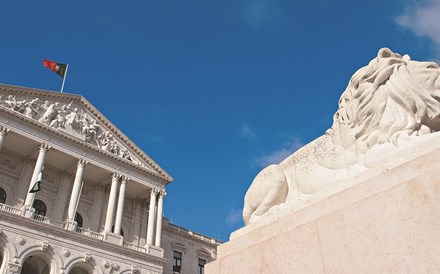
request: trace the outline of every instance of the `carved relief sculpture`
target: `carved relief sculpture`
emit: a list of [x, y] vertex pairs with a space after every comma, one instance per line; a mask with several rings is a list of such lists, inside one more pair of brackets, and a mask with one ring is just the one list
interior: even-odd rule
[[243, 215], [245, 223], [249, 224], [285, 208], [293, 208], [299, 205], [305, 205], [319, 195], [339, 191], [340, 185], [357, 175], [390, 159], [398, 159], [404, 151], [410, 152], [416, 143], [426, 142], [438, 137], [436, 133], [440, 130], [440, 69], [436, 63], [412, 61], [408, 55], [401, 56], [384, 47], [378, 53], [377, 57], [366, 66], [360, 69], [353, 75], [339, 101], [339, 107], [334, 116], [332, 127], [322, 136], [301, 148], [277, 165], [272, 165], [259, 172], [246, 194]]
[[14, 95], [9, 95], [4, 99], [0, 95], [0, 104], [48, 126], [82, 138], [86, 142], [96, 146], [119, 157], [135, 163], [140, 166], [145, 167], [142, 163], [135, 161], [126, 148], [121, 145], [114, 137], [110, 131], [107, 131], [83, 110], [80, 110], [76, 107], [72, 109], [72, 102], [63, 105], [59, 102], [44, 101], [44, 103], [39, 103], [39, 98], [34, 98], [28, 102], [26, 99], [18, 100]]

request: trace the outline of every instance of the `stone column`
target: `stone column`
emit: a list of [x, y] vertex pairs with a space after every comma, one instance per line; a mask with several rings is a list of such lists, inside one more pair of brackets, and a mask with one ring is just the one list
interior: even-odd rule
[[69, 204], [67, 220], [73, 222], [74, 220], [77, 209], [78, 206], [82, 188], [83, 180], [84, 167], [85, 167], [87, 163], [84, 159], [79, 159], [77, 163], [77, 169], [75, 177], [71, 195]]
[[125, 196], [125, 192], [126, 186], [128, 179], [127, 177], [123, 177], [122, 181], [121, 182], [119, 194], [118, 204], [116, 216], [115, 226], [114, 233], [120, 235], [121, 235], [121, 226], [123, 215], [123, 211]]
[[29, 192], [32, 188], [38, 176], [44, 165], [44, 164], [46, 153], [50, 148], [50, 146], [44, 143], [40, 145], [39, 153], [35, 166], [31, 180], [29, 184], [28, 190], [24, 205], [24, 208], [27, 209], [31, 208], [34, 200], [35, 194], [36, 193], [29, 193]]
[[1, 149], [4, 142], [5, 136], [9, 131], [10, 130], [3, 126], [0, 126], [0, 149]]
[[159, 192], [159, 190], [154, 188], [151, 191], [150, 199], [149, 214], [148, 220], [147, 237], [147, 245], [152, 245], [153, 243], [155, 218], [155, 217], [156, 197]]
[[162, 190], [160, 192], [157, 209], [156, 231], [155, 242], [155, 246], [161, 247], [161, 235], [162, 225], [163, 205], [163, 200], [166, 195], [166, 192]]
[[116, 193], [118, 183], [120, 176], [119, 174], [114, 173], [112, 177], [112, 182], [109, 197], [105, 223], [104, 230], [106, 232], [111, 232], [113, 223], [113, 216], [115, 205], [117, 191]]

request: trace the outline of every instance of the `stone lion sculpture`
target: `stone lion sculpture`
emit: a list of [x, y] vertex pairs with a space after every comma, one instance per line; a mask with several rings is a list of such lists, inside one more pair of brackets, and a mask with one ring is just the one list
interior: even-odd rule
[[440, 130], [440, 69], [436, 63], [412, 61], [408, 55], [402, 56], [387, 48], [379, 49], [378, 56], [366, 66], [358, 70], [352, 77], [346, 89], [340, 97], [338, 110], [334, 115], [332, 127], [322, 136], [301, 148], [277, 165], [271, 165], [261, 171], [253, 181], [245, 196], [243, 214], [244, 224], [250, 224], [264, 216], [270, 215], [282, 208], [300, 202], [329, 189], [334, 188], [382, 161], [387, 154], [417, 139]]

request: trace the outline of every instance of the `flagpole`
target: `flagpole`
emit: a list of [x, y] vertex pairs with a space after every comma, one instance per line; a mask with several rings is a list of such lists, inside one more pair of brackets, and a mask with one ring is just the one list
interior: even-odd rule
[[65, 85], [65, 80], [67, 75], [69, 64], [67, 64], [65, 73], [63, 79], [61, 90], [61, 93], [63, 93], [64, 83]]
[[[80, 198], [84, 183], [84, 181], [82, 181], [79, 193], [80, 193], [78, 198], [76, 202], [75, 211], [73, 215], [74, 220], [75, 219], [79, 203]], [[74, 221], [73, 219], [72, 221]]]

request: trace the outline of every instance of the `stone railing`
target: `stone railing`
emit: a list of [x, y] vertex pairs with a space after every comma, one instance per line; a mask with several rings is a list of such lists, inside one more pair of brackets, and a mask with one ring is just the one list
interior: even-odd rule
[[212, 244], [220, 244], [223, 243], [213, 238], [210, 238], [198, 233], [192, 231], [176, 225], [169, 223], [168, 224], [168, 228], [179, 232], [185, 234], [187, 234], [193, 237], [203, 241], [208, 242]]
[[[17, 209], [11, 206], [1, 203], [0, 204], [0, 210], [8, 213], [24, 217], [25, 218], [31, 217], [30, 218], [38, 222], [42, 223], [59, 228], [76, 232], [82, 235], [86, 236], [103, 241], [104, 239], [104, 235], [100, 233], [92, 231], [88, 228], [74, 227], [73, 228], [64, 222], [59, 221], [51, 219], [45, 216], [39, 215], [34, 213], [29, 215], [27, 217], [22, 214], [23, 213], [21, 209]], [[163, 257], [163, 249], [159, 247], [150, 246], [148, 247], [144, 247], [133, 244], [124, 241], [123, 246], [129, 249], [144, 253], [151, 254], [151, 255]]]
[[89, 229], [88, 228], [86, 229], [79, 227], [75, 227], [74, 231], [79, 233], [83, 235], [89, 236], [89, 237], [101, 240], [105, 239], [103, 238], [105, 237], [101, 234], [97, 232], [92, 231]]
[[151, 245], [147, 245], [144, 247], [136, 245], [132, 243], [127, 242], [123, 242], [123, 246], [130, 249], [145, 253], [150, 254], [156, 256], [163, 257], [163, 252], [164, 250], [160, 247], [153, 246]]
[[37, 221], [42, 223], [49, 224], [49, 225], [61, 228], [65, 228], [65, 223], [60, 221], [50, 219], [50, 218], [41, 215], [35, 214], [34, 213], [32, 218]]
[[123, 245], [124, 247], [134, 250], [139, 251], [144, 253], [148, 253], [148, 252], [147, 248], [145, 248], [141, 246], [136, 245], [132, 243], [126, 242], [124, 242]]
[[17, 215], [21, 215], [21, 212], [23, 212], [19, 209], [17, 209], [11, 206], [1, 203], [0, 204], [0, 210], [3, 211]]

